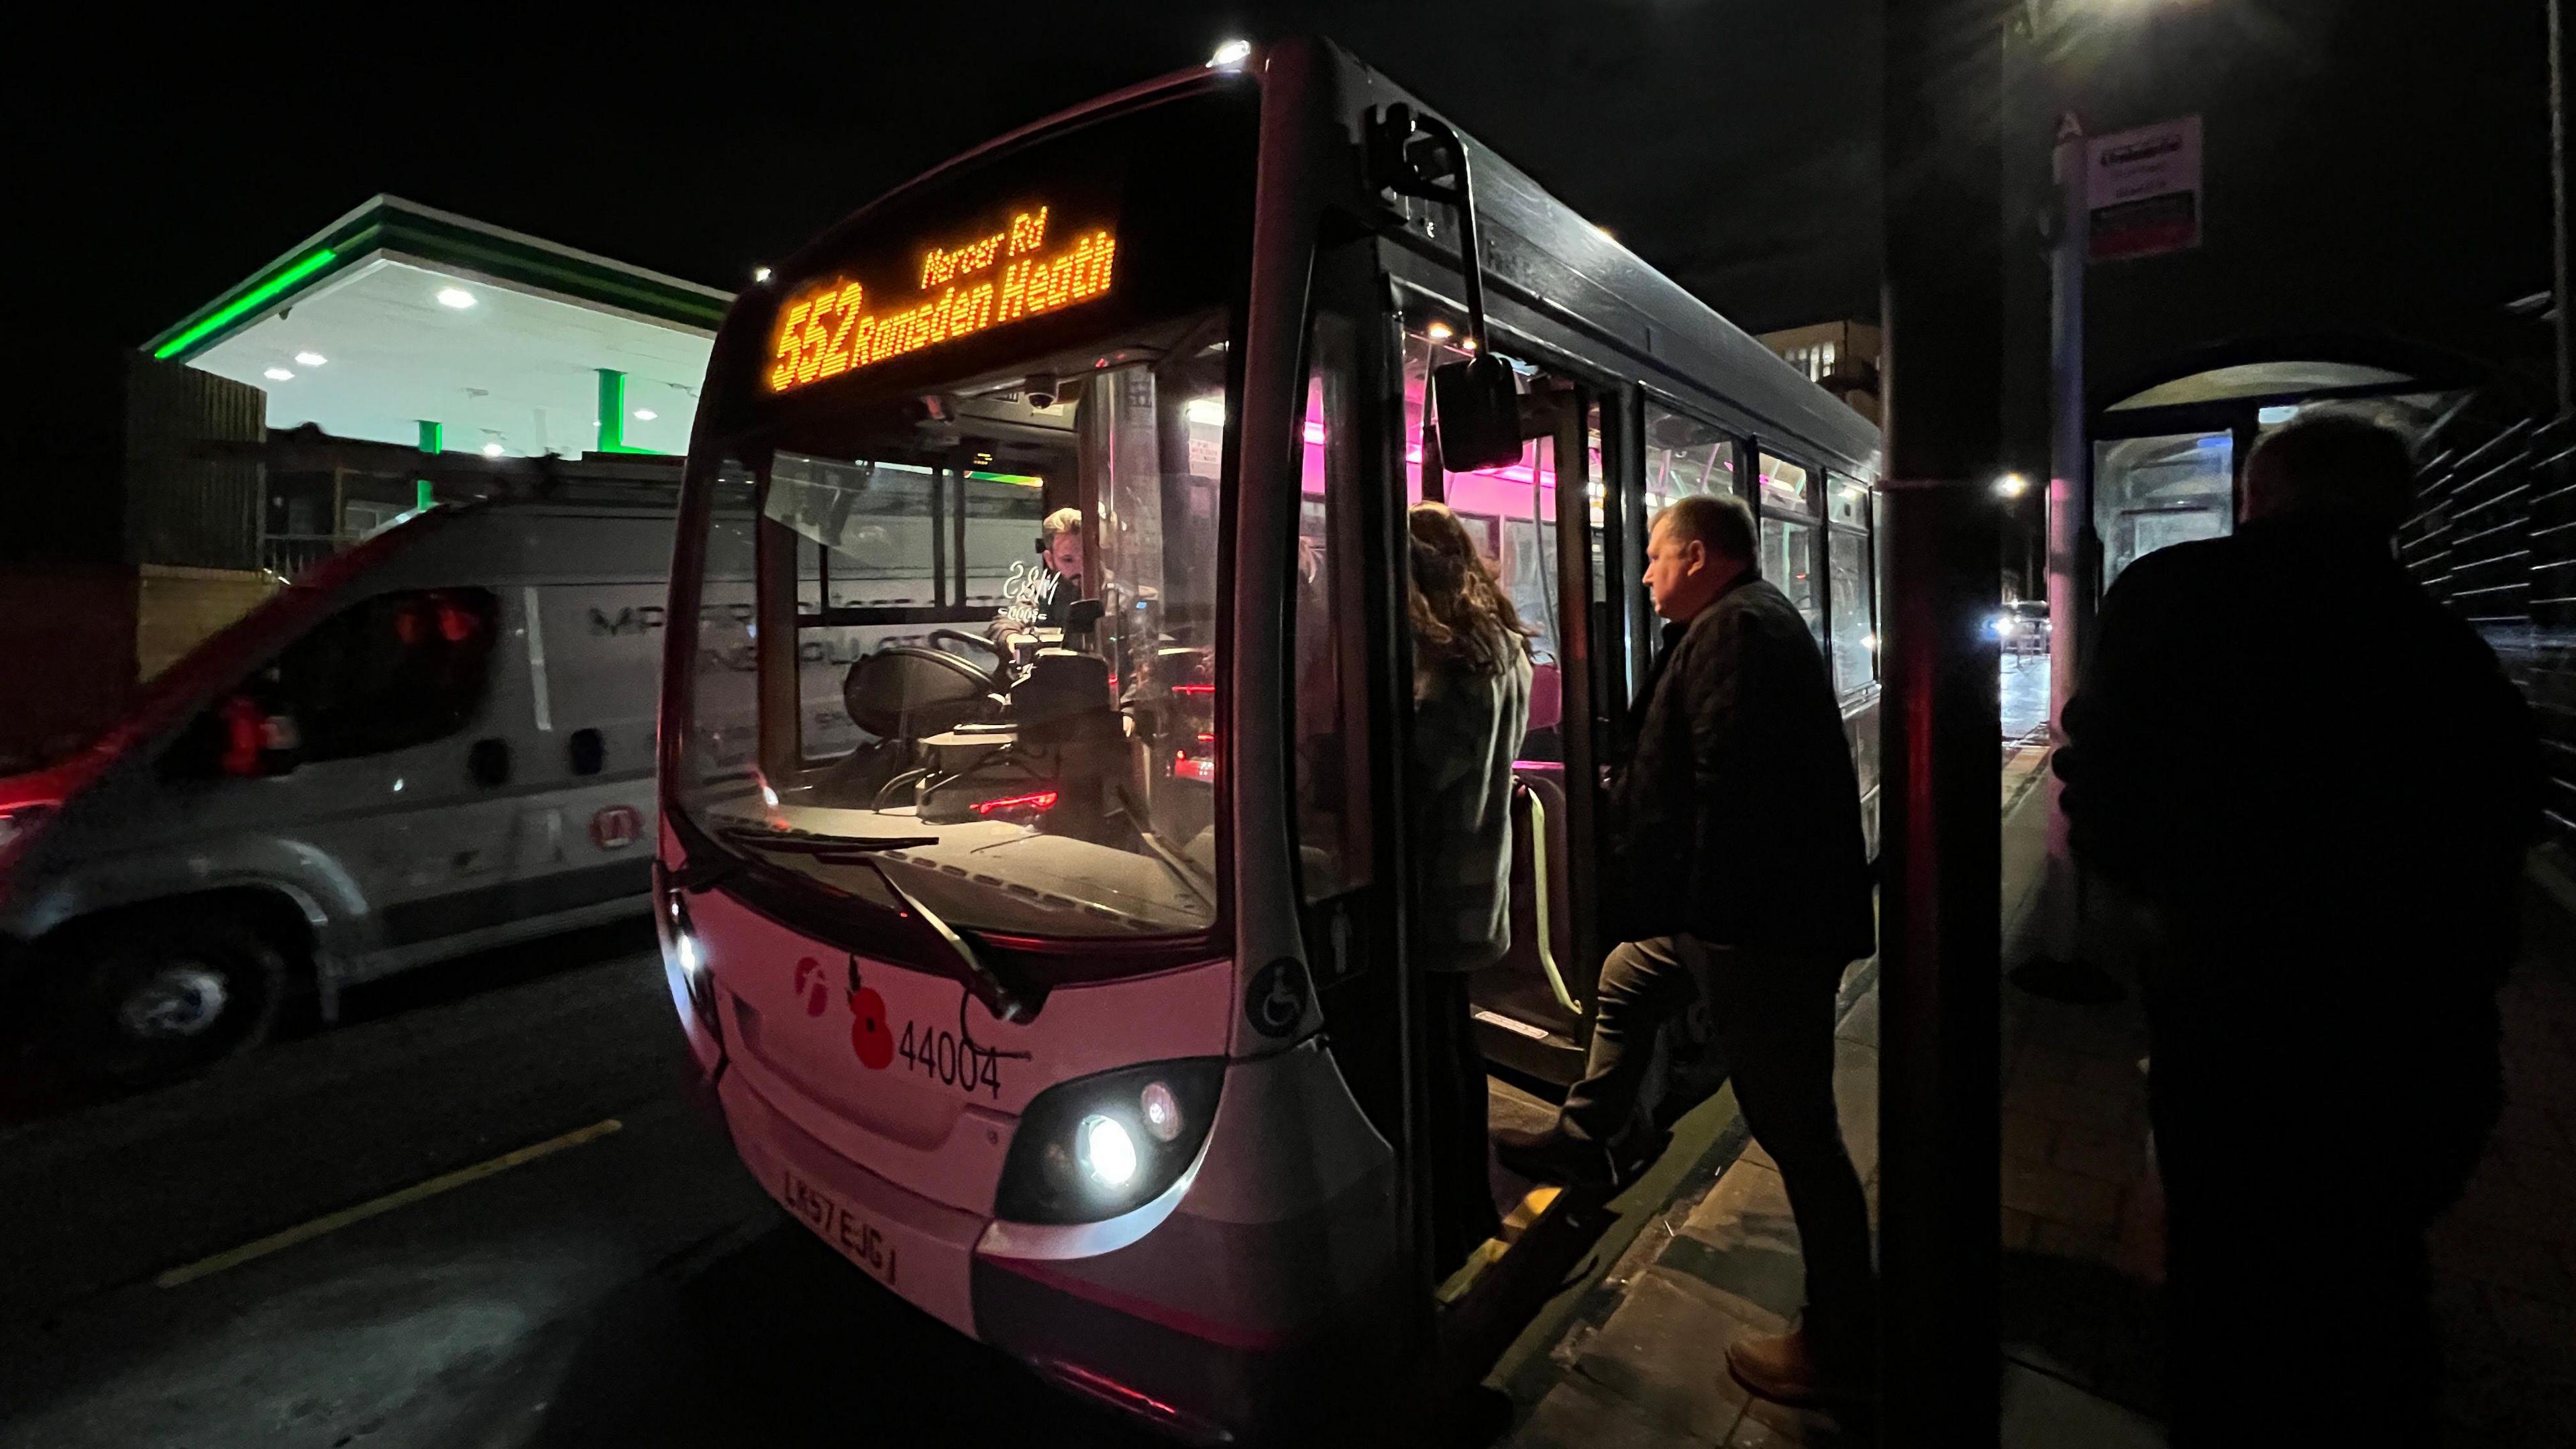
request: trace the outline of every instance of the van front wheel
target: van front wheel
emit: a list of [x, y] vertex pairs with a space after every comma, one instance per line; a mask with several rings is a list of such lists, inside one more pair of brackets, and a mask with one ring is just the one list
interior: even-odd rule
[[225, 914], [190, 914], [160, 921], [126, 921], [81, 934], [69, 953], [75, 968], [58, 1042], [66, 1050], [70, 1069], [92, 1080], [137, 1086], [194, 1075], [264, 1039], [275, 1017], [286, 971], [282, 954], [248, 925]]

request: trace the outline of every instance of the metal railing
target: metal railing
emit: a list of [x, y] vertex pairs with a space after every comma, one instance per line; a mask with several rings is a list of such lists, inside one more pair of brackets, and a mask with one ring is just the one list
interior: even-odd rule
[[2530, 701], [2542, 743], [2543, 799], [2550, 834], [2563, 847], [2576, 851], [2576, 466], [2576, 418], [2548, 422], [2522, 421], [2434, 454], [2418, 470], [2417, 511], [2399, 530], [2399, 557], [2417, 579], [2476, 626]]

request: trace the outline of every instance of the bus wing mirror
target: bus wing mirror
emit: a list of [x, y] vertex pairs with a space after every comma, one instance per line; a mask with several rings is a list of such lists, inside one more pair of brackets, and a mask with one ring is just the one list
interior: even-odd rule
[[1431, 374], [1436, 433], [1443, 469], [1456, 472], [1504, 466], [1519, 461], [1523, 451], [1518, 394], [1512, 369], [1496, 357], [1485, 355], [1436, 367]]
[[1432, 372], [1437, 434], [1444, 469], [1460, 472], [1518, 461], [1522, 443], [1515, 381], [1509, 366], [1490, 354], [1470, 157], [1462, 138], [1444, 122], [1401, 103], [1390, 105], [1375, 118], [1368, 141], [1375, 182], [1385, 189], [1447, 204], [1457, 216], [1460, 251], [1459, 265], [1467, 312], [1465, 335], [1458, 345], [1472, 356], [1437, 368]]

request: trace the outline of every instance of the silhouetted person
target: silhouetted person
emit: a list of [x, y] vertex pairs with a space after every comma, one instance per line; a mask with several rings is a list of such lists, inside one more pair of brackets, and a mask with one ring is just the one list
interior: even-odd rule
[[1805, 619], [1756, 566], [1754, 519], [1741, 500], [1696, 495], [1665, 508], [1650, 531], [1646, 581], [1667, 647], [1647, 688], [1633, 757], [1612, 791], [1606, 924], [1629, 938], [1604, 962], [1586, 1071], [1547, 1133], [1497, 1132], [1501, 1161], [1525, 1175], [1559, 1182], [1618, 1178], [1645, 1145], [1638, 1100], [1658, 1030], [1703, 995], [1749, 1131], [1779, 1166], [1807, 1264], [1804, 1322], [1786, 1335], [1740, 1337], [1728, 1346], [1728, 1368], [1751, 1390], [1788, 1403], [1852, 1402], [1868, 1396], [1874, 1360], [1874, 1295], [1865, 1194], [1841, 1139], [1832, 1090], [1834, 1007], [1843, 967], [1872, 950], [1874, 926], [1854, 764], [1824, 660]]
[[1430, 501], [1412, 506], [1408, 516], [1411, 568], [1407, 597], [1415, 666], [1411, 775], [1411, 955], [1422, 971], [1430, 1020], [1426, 1113], [1431, 1137], [1434, 1256], [1438, 1274], [1449, 1274], [1500, 1227], [1487, 1170], [1488, 1101], [1485, 1063], [1474, 1037], [1469, 973], [1496, 964], [1509, 950], [1513, 770], [1529, 715], [1532, 667], [1528, 632], [1469, 533], [1447, 506]]
[[2524, 702], [2470, 626], [2428, 597], [2395, 562], [2390, 541], [2409, 494], [2411, 462], [2399, 436], [2356, 418], [2297, 421], [2267, 438], [2247, 462], [2241, 525], [2233, 537], [2170, 546], [2129, 565], [2103, 603], [2095, 655], [2065, 718], [2068, 742], [2057, 763], [2078, 858], [2142, 904], [2151, 923], [2143, 968], [2156, 1155], [2167, 1193], [2169, 1398], [2173, 1443], [2430, 1443], [2438, 1375], [2427, 1298], [2426, 1227], [2462, 1188], [2500, 1107], [2495, 992], [2513, 957], [2516, 874], [2537, 822], [2537, 746]]

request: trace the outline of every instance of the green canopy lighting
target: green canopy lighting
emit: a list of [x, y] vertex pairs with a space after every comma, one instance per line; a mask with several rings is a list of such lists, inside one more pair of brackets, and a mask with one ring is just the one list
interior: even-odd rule
[[154, 358], [165, 360], [185, 350], [195, 343], [277, 296], [335, 260], [338, 253], [326, 248], [309, 255], [232, 303], [224, 307], [154, 351]]

